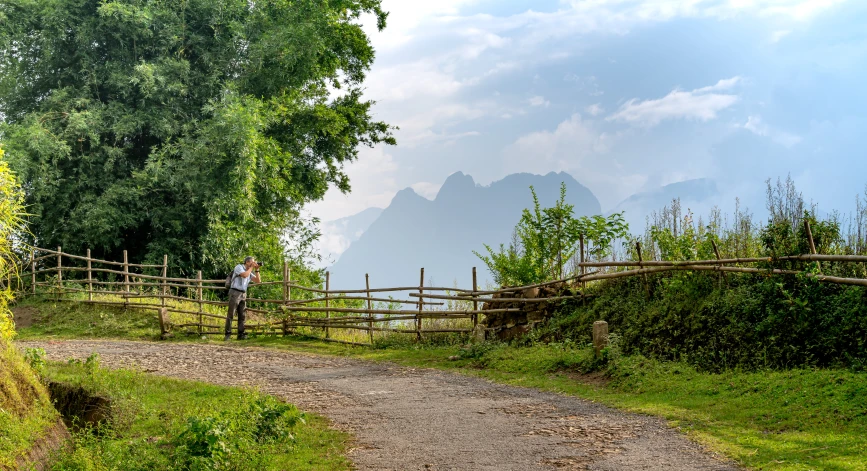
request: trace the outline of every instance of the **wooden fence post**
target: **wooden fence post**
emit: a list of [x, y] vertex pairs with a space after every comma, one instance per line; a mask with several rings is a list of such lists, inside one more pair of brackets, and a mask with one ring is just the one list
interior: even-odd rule
[[37, 291], [36, 280], [36, 269], [35, 252], [31, 250], [31, 264], [32, 294], [36, 295]]
[[[478, 305], [477, 296], [474, 292], [478, 291], [477, 280], [477, 271], [476, 267], [472, 267], [472, 271], [473, 307], [473, 311], [478, 311]], [[473, 328], [474, 332], [477, 327], [478, 323], [478, 313], [474, 312], [472, 316]]]
[[[643, 259], [641, 250], [641, 246], [640, 242], [636, 241], [636, 247], [639, 265], [639, 269], [643, 268]], [[650, 290], [648, 282], [647, 274], [645, 272], [642, 276], [646, 294], [646, 298], [650, 299]]]
[[123, 250], [123, 262], [124, 284], [124, 288], [123, 290], [125, 294], [123, 295], [124, 299], [124, 307], [128, 309], [129, 299], [129, 273], [128, 254], [127, 250]]
[[[330, 272], [326, 270], [325, 291], [325, 307], [327, 308], [329, 307], [330, 287]], [[330, 338], [330, 330], [328, 326], [327, 326], [330, 321], [326, 321], [325, 334], [326, 339]], [[330, 319], [330, 311], [326, 310], [326, 319]]]
[[[718, 249], [718, 247], [716, 243], [712, 238], [711, 241], [712, 245], [715, 255], [716, 259], [719, 260], [721, 259], [720, 253]], [[725, 277], [725, 273], [721, 270], [720, 269], [719, 276], [719, 284], [721, 290], [722, 288], [724, 283]], [[721, 268], [721, 265], [717, 265], [720, 266]]]
[[[804, 224], [809, 245], [810, 250], [812, 255], [816, 255], [817, 251], [815, 246], [810, 224], [808, 220], [804, 218]], [[821, 267], [820, 262], [817, 261], [817, 267], [821, 274]]]
[[159, 308], [158, 313], [158, 317], [161, 333], [161, 338], [164, 339], [168, 338], [170, 330], [170, 323], [167, 308]]
[[582, 295], [582, 306], [586, 306], [586, 282], [582, 280], [586, 270], [583, 264], [585, 263], [585, 249], [584, 236], [582, 233], [579, 237], [580, 245], [580, 270], [582, 277], [581, 285]]
[[58, 273], [57, 277], [58, 285], [57, 298], [58, 302], [61, 298], [62, 294], [62, 256], [61, 254], [62, 250], [61, 246], [57, 246], [57, 269]]
[[91, 301], [93, 300], [92, 266], [91, 251], [90, 249], [87, 249], [87, 269], [88, 291], [88, 300]]
[[365, 274], [366, 289], [367, 303], [367, 307], [369, 312], [367, 313], [370, 320], [368, 323], [368, 331], [369, 343], [372, 345], [374, 341], [373, 336], [373, 313], [369, 311], [371, 311], [372, 307], [369, 279], [369, 274]]
[[418, 314], [416, 318], [416, 322], [417, 340], [420, 341], [422, 337], [421, 334], [422, 324], [422, 320], [421, 316], [423, 312], [423, 305], [424, 307], [423, 298], [424, 274], [424, 270], [423, 266], [420, 270], [419, 299], [418, 310]]
[[202, 276], [202, 271], [197, 271], [197, 295], [199, 318], [199, 324], [198, 328], [200, 336], [204, 332], [203, 316], [203, 299]]
[[161, 304], [164, 308], [166, 305], [166, 296], [168, 295], [167, 291], [167, 254], [164, 254], [161, 276], [160, 296]]
[[[290, 276], [291, 274], [288, 261], [284, 259], [283, 270], [283, 296], [284, 306], [287, 305], [291, 298]], [[283, 336], [288, 336], [289, 332], [288, 323], [288, 319], [289, 311], [283, 311], [282, 328]]]

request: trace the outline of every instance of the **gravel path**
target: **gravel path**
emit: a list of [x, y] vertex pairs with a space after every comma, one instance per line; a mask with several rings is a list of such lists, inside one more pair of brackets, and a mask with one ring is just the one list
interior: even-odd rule
[[48, 342], [18, 342], [23, 347], [42, 347], [50, 359], [85, 358], [94, 351], [100, 353], [102, 365], [110, 367], [133, 366], [154, 374], [226, 385], [256, 385], [262, 390], [330, 418], [337, 428], [353, 433], [357, 440], [349, 455], [359, 470], [499, 470], [735, 470], [739, 468], [719, 460], [655, 418], [621, 412], [584, 400], [523, 388], [499, 385], [481, 379], [427, 369], [414, 369], [389, 364], [249, 347], [119, 341], [52, 341]]

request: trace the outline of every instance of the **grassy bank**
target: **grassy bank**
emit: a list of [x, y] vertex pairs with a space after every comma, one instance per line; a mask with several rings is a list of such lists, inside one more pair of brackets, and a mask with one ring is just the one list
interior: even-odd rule
[[27, 452], [36, 440], [51, 426], [57, 421], [58, 416], [51, 403], [46, 390], [19, 352], [0, 337], [0, 469], [15, 469], [16, 461]]
[[134, 371], [100, 369], [92, 362], [50, 363], [44, 371], [48, 379], [82, 387], [92, 395], [111, 399], [111, 418], [107, 426], [94, 430], [82, 429], [74, 433], [75, 447], [61, 454], [52, 469], [97, 471], [117, 469], [130, 470], [169, 469], [186, 470], [209, 469], [252, 470], [273, 469], [338, 470], [351, 468], [345, 454], [348, 435], [329, 429], [325, 419], [300, 412], [292, 406], [252, 391], [157, 377]]
[[[376, 348], [347, 346], [300, 338], [263, 337], [251, 339], [242, 344], [331, 355], [349, 356], [377, 361], [392, 361], [406, 366], [437, 368], [485, 378], [502, 383], [535, 388], [583, 397], [627, 410], [660, 416], [694, 439], [752, 469], [779, 470], [867, 470], [867, 373], [844, 369], [807, 369], [743, 371], [732, 369], [719, 373], [702, 372], [683, 362], [671, 362], [649, 359], [639, 355], [622, 356], [616, 347], [607, 351], [605, 362], [596, 361], [588, 348], [571, 341], [526, 346], [486, 343], [467, 348], [451, 345], [416, 344], [408, 337], [397, 337], [390, 343], [382, 343]], [[20, 330], [21, 337], [28, 339], [90, 338], [107, 337], [153, 339], [158, 335], [152, 313], [88, 307], [66, 304], [29, 305], [39, 311], [36, 326]], [[191, 338], [172, 341], [218, 342]], [[128, 324], [131, 336], [124, 332]]]

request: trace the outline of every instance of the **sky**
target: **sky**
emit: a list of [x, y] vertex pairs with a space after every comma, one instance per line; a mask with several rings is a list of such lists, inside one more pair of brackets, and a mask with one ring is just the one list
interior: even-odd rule
[[353, 189], [348, 196], [333, 190], [308, 209], [323, 221], [349, 216], [369, 207], [386, 207], [396, 192], [409, 186], [426, 198], [433, 198], [445, 179], [458, 170], [470, 175], [480, 184], [488, 184], [514, 172], [566, 171], [594, 192], [605, 211], [632, 194], [692, 178], [712, 177], [721, 189], [723, 206], [736, 198], [761, 206], [765, 179], [792, 176], [807, 201], [818, 201], [821, 208], [849, 210], [867, 183], [867, 88], [867, 2], [860, 0], [585, 0], [537, 1], [441, 0], [434, 2], [382, 0], [389, 15], [387, 29], [378, 33], [370, 20], [364, 24], [378, 55], [366, 81], [365, 96], [375, 101], [374, 116], [400, 128], [395, 134], [399, 145], [363, 149], [358, 160], [346, 167]]

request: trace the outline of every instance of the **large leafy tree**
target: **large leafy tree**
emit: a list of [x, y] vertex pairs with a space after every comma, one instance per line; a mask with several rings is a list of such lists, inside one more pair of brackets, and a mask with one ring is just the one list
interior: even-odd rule
[[374, 0], [0, 0], [0, 116], [3, 120], [0, 137], [24, 185], [35, 243], [79, 252], [91, 247], [97, 255], [115, 258], [126, 248], [132, 260], [161, 263], [163, 254], [170, 254], [172, 265], [187, 273], [202, 266], [213, 276], [246, 252], [277, 258], [283, 254], [285, 233], [304, 228], [297, 215], [304, 204], [322, 197], [330, 185], [347, 192], [350, 187], [342, 165], [356, 158], [359, 146], [394, 142], [389, 125], [371, 118], [371, 102], [361, 98], [361, 87], [375, 54], [360, 24], [362, 15], [371, 15], [383, 29], [387, 15]]

